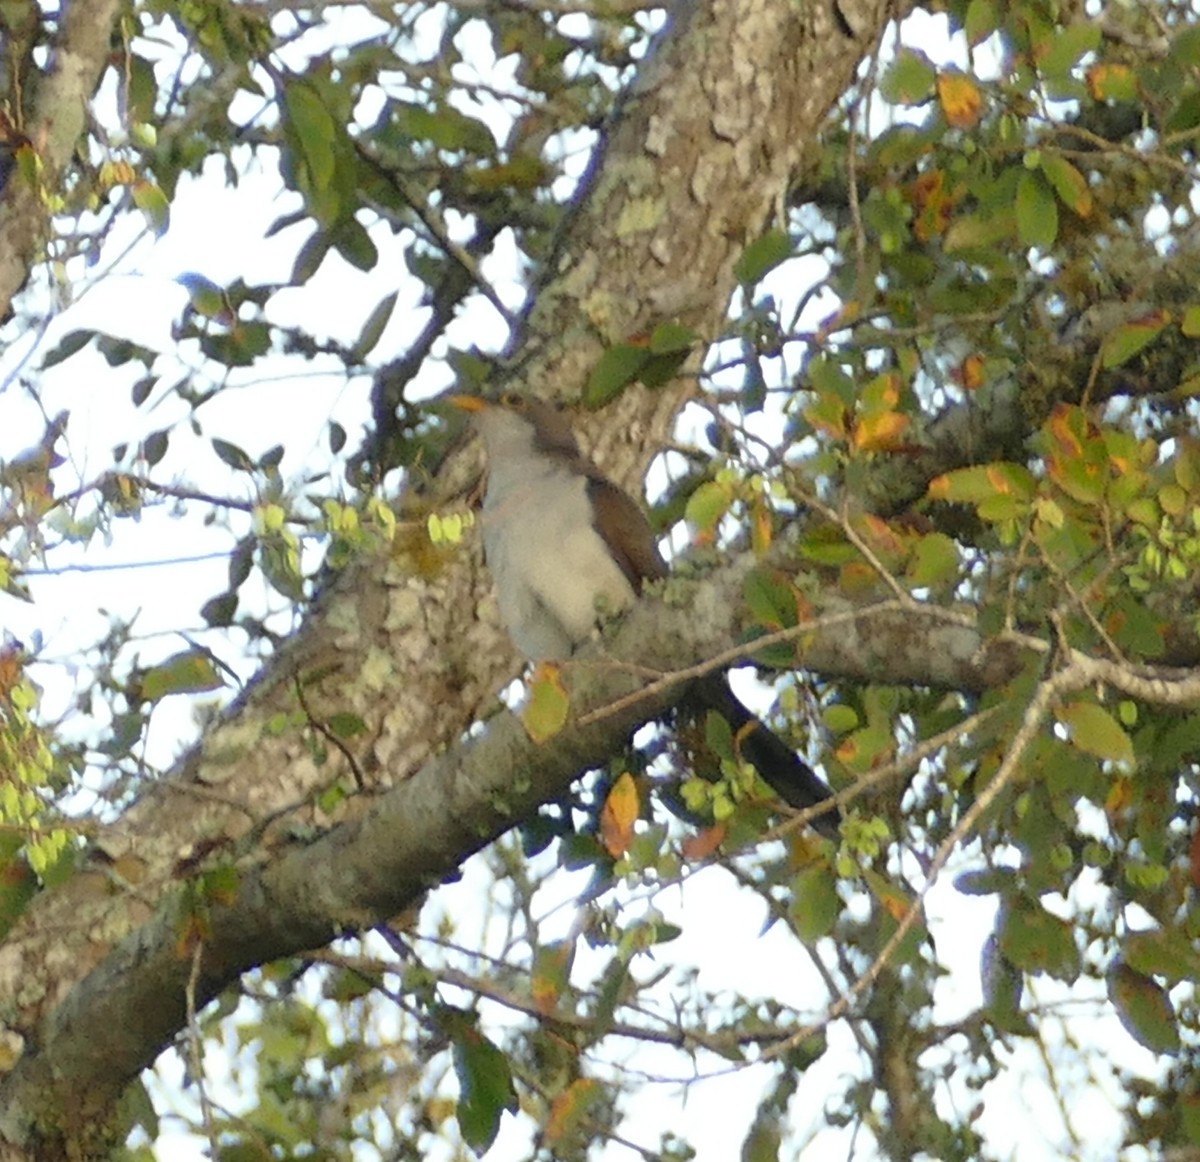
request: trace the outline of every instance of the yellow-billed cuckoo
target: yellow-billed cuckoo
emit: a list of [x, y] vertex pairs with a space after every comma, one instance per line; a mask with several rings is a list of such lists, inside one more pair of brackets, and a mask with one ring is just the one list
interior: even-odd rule
[[[582, 454], [566, 416], [548, 402], [512, 396], [494, 402], [471, 396], [451, 396], [451, 402], [473, 414], [487, 454], [488, 476], [483, 505], [483, 537], [486, 559], [494, 579], [501, 615], [516, 647], [531, 661], [563, 660], [594, 631], [602, 615], [619, 612], [635, 601], [644, 581], [666, 577], [667, 568], [643, 509]], [[735, 734], [741, 753], [784, 800], [795, 808], [811, 807], [830, 798], [830, 790], [795, 752], [754, 717], [730, 691], [722, 674], [714, 674], [700, 682], [690, 696], [692, 702], [721, 713]], [[814, 819], [814, 826], [829, 836], [838, 834], [833, 810]]]

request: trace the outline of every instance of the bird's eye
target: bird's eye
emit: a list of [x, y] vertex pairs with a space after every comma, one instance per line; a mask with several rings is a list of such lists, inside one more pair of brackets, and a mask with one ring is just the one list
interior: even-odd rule
[[501, 397], [501, 404], [514, 410], [523, 410], [525, 402], [522, 396], [515, 392], [506, 392]]

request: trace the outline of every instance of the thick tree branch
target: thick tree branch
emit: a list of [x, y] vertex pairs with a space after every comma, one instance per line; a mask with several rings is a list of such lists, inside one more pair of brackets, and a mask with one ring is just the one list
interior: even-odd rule
[[[47, 188], [54, 188], [58, 173], [67, 165], [83, 131], [88, 106], [108, 59], [113, 27], [120, 7], [119, 0], [75, 0], [61, 8], [62, 27], [52, 53], [49, 71], [39, 80], [31, 116], [22, 128], [38, 154]], [[13, 178], [0, 204], [0, 318], [5, 317], [12, 299], [27, 280], [31, 266], [49, 235], [49, 213], [40, 190]]]

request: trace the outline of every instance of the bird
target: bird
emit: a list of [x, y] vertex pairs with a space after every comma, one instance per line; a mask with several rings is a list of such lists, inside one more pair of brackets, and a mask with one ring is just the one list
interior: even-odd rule
[[[495, 400], [475, 395], [450, 395], [451, 404], [471, 414], [484, 446], [488, 472], [481, 513], [484, 554], [494, 582], [500, 614], [513, 644], [532, 663], [563, 661], [593, 634], [602, 617], [620, 614], [638, 598], [645, 582], [665, 578], [669, 570], [643, 508], [581, 451], [567, 414], [546, 400], [509, 393]], [[746, 708], [730, 689], [724, 674], [713, 673], [697, 681], [687, 700], [700, 710], [715, 710], [727, 720], [742, 754], [785, 802], [797, 809], [811, 808], [832, 798], [831, 790], [799, 755]], [[813, 818], [813, 826], [830, 839], [839, 835], [835, 806]]]

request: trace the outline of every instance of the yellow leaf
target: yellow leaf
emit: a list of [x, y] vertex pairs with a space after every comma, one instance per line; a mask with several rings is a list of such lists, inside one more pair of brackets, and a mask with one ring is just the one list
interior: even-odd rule
[[900, 438], [910, 425], [909, 416], [893, 411], [885, 411], [862, 416], [855, 424], [852, 441], [854, 447], [860, 451], [884, 451], [893, 450], [900, 446]]
[[947, 121], [953, 127], [963, 129], [974, 127], [982, 117], [982, 96], [979, 89], [971, 78], [959, 73], [940, 73], [936, 82], [938, 98]]
[[544, 666], [539, 668], [530, 684], [530, 697], [522, 717], [523, 724], [531, 739], [536, 742], [544, 742], [558, 734], [566, 723], [570, 705], [568, 693], [562, 683], [560, 671], [555, 667]]
[[601, 837], [603, 845], [611, 856], [619, 859], [628, 849], [633, 837], [633, 828], [640, 812], [640, 802], [636, 784], [630, 772], [625, 772], [617, 779], [606, 800], [600, 816]]

